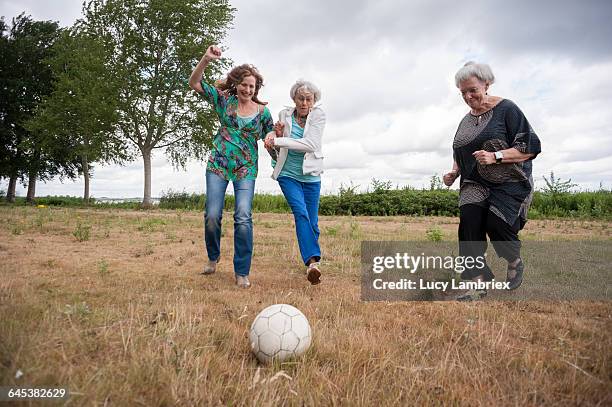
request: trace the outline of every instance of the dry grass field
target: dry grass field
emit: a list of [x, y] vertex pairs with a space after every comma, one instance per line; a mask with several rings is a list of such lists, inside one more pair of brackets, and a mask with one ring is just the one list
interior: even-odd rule
[[[608, 301], [491, 301], [472, 303], [442, 302], [360, 302], [360, 241], [365, 240], [426, 240], [426, 232], [435, 224], [445, 240], [455, 239], [457, 220], [450, 218], [366, 217], [323, 217], [320, 222], [324, 263], [322, 284], [310, 287], [300, 265], [292, 218], [285, 214], [254, 214], [255, 245], [250, 290], [239, 290], [233, 285], [231, 213], [225, 214], [221, 264], [215, 276], [199, 275], [206, 258], [202, 238], [202, 214], [196, 212], [63, 209], [0, 206], [0, 386], [68, 387], [71, 394], [65, 405], [132, 405], [155, 406], [184, 405], [345, 405], [349, 406], [426, 405], [488, 406], [503, 405], [612, 405], [612, 303]], [[258, 311], [274, 303], [292, 303], [308, 317], [314, 333], [313, 345], [304, 357], [287, 363], [261, 367], [249, 352], [248, 329]], [[610, 224], [603, 221], [531, 221], [521, 235], [527, 240], [596, 239], [611, 241]]]

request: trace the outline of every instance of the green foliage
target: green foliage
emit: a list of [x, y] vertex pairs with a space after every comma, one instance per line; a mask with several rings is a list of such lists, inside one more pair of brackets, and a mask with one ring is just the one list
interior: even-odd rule
[[97, 265], [98, 271], [101, 276], [107, 275], [109, 272], [108, 268], [109, 266], [108, 262], [105, 260], [103, 259], [99, 261]]
[[573, 193], [570, 191], [578, 185], [571, 182], [571, 179], [563, 180], [559, 177], [555, 177], [554, 172], [551, 171], [549, 178], [543, 177], [547, 187], [534, 193], [533, 199], [530, 212], [530, 216], [535, 218], [548, 217], [600, 218], [609, 219], [612, 217], [612, 191], [606, 190], [600, 187], [599, 191], [591, 192], [583, 192]]
[[27, 128], [45, 139], [45, 143], [50, 146], [61, 146], [66, 159], [79, 162], [79, 172], [85, 176], [85, 184], [84, 199], [89, 197], [88, 181], [92, 162], [122, 162], [126, 157], [123, 145], [114, 135], [115, 126], [118, 119], [117, 108], [120, 84], [116, 74], [109, 65], [110, 51], [105, 45], [102, 38], [89, 35], [76, 27], [62, 32], [53, 46], [53, 54], [47, 61], [53, 70], [54, 90], [36, 109], [36, 115], [25, 124]]
[[443, 240], [443, 233], [441, 229], [437, 226], [434, 226], [427, 229], [426, 234], [427, 240], [434, 242], [439, 242]]
[[449, 189], [444, 184], [441, 178], [436, 174], [434, 174], [430, 179], [430, 190], [445, 189]]
[[[390, 190], [385, 192], [356, 193], [354, 188], [343, 188], [338, 195], [321, 195], [320, 206], [320, 214], [334, 216], [382, 216], [391, 215], [414, 216], [459, 216], [458, 191], [445, 189], [427, 190], [418, 190], [407, 188]], [[612, 219], [612, 191], [600, 190], [595, 192], [561, 193], [553, 194], [535, 191], [530, 209], [529, 218], [567, 217], [576, 218]], [[206, 199], [205, 194], [167, 191], [161, 198], [158, 208], [162, 209], [203, 211]], [[283, 195], [256, 194], [253, 203], [253, 211], [263, 213], [292, 213]], [[71, 197], [36, 197], [36, 203], [49, 206], [78, 207], [86, 206], [86, 202], [81, 198]], [[139, 202], [101, 202], [93, 200], [95, 207], [108, 208], [139, 209]], [[224, 210], [233, 211], [235, 202], [234, 196], [226, 195]], [[25, 199], [18, 197], [14, 206], [25, 205]], [[1, 205], [8, 205], [2, 201]]]
[[561, 193], [535, 192], [533, 198], [530, 211], [529, 216], [533, 218], [555, 217], [589, 218], [608, 219], [612, 219], [612, 191], [601, 190], [594, 192], [583, 192], [575, 193], [565, 192]]
[[331, 236], [336, 236], [338, 233], [339, 227], [335, 226], [336, 227], [329, 226], [324, 229], [326, 235]]
[[393, 186], [391, 181], [384, 181], [373, 178], [371, 183], [372, 191], [372, 192], [377, 193], [382, 193], [391, 190]]
[[82, 223], [80, 220], [77, 223], [75, 230], [73, 232], [73, 236], [80, 242], [88, 241], [90, 239], [91, 225]]
[[342, 183], [339, 188], [339, 195], [342, 196], [348, 196], [356, 194], [357, 189], [360, 185], [355, 185], [351, 182], [350, 186], [344, 186]]
[[320, 213], [324, 215], [365, 215], [375, 216], [398, 215], [458, 216], [458, 191], [442, 190], [429, 191], [408, 189], [408, 188], [366, 193], [346, 193], [337, 195], [321, 196]]
[[578, 185], [573, 183], [572, 184], [571, 179], [564, 181], [559, 177], [555, 178], [553, 170], [550, 173], [550, 178], [542, 177], [546, 184], [546, 188], [542, 189], [544, 193], [553, 194], [553, 195], [567, 193]]
[[[57, 207], [85, 207], [94, 204], [96, 208], [109, 208], [132, 209], [140, 209], [140, 205], [139, 201], [129, 200], [118, 200], [115, 202], [109, 202], [96, 200], [95, 198], [91, 198], [87, 201], [81, 197], [65, 196], [45, 196], [43, 197], [36, 197], [33, 202], [36, 204]], [[11, 205], [18, 206], [23, 206], [27, 204], [25, 198], [21, 197], [16, 197], [15, 202]], [[9, 205], [5, 202], [0, 202], [0, 206]]]
[[[80, 197], [62, 196], [48, 196], [44, 197], [37, 197], [34, 202], [39, 205], [53, 206], [74, 207], [82, 207], [87, 205], [87, 203], [84, 199]], [[93, 203], [96, 201], [92, 199], [89, 203]]]
[[168, 209], [203, 210], [205, 203], [205, 195], [192, 193], [190, 194], [184, 191], [180, 192], [169, 190], [162, 193], [159, 204], [159, 208]]
[[34, 219], [34, 226], [39, 229], [40, 232], [43, 233], [46, 231], [45, 228], [45, 224], [50, 221], [52, 220], [51, 214], [47, 208], [43, 209], [42, 208], [37, 211], [36, 217]]
[[362, 237], [361, 231], [360, 224], [356, 221], [352, 219], [349, 225], [350, 227], [350, 231], [349, 236], [353, 239], [358, 240]]
[[150, 232], [162, 230], [165, 225], [167, 224], [165, 220], [164, 219], [154, 218], [146, 218], [141, 221], [139, 227], [138, 225], [138, 230], [146, 232]]
[[[209, 45], [221, 43], [233, 19], [234, 10], [227, 0], [92, 0], [84, 6], [84, 19], [80, 22], [83, 31], [94, 37], [102, 38], [111, 55], [108, 65], [121, 85], [119, 91], [121, 95], [117, 107], [119, 118], [117, 135], [123, 139], [127, 148], [143, 157], [145, 173], [145, 189], [143, 206], [150, 205], [151, 154], [153, 150], [162, 148], [175, 166], [184, 167], [188, 157], [202, 159], [211, 145], [213, 133], [217, 125], [216, 114], [188, 87], [187, 81], [194, 67]], [[209, 65], [204, 73], [205, 79], [211, 83], [223, 73], [230, 65], [226, 58]]]
[[[203, 211], [205, 206], [206, 198], [205, 194], [199, 194], [183, 192], [177, 192], [171, 190], [162, 193], [160, 200], [159, 208], [164, 209], [182, 209]], [[274, 213], [286, 213], [290, 212], [290, 208], [283, 195], [261, 194], [256, 194], [253, 201], [253, 211], [257, 212]], [[232, 194], [225, 197], [224, 210], [233, 210], [235, 205], [235, 198]]]
[[30, 179], [31, 195], [33, 196], [36, 179], [46, 180], [58, 175], [74, 178], [76, 169], [75, 163], [62, 154], [65, 146], [49, 143], [44, 136], [27, 128], [28, 121], [34, 116], [36, 108], [43, 99], [50, 94], [52, 87], [52, 72], [46, 60], [53, 54], [52, 47], [59, 33], [58, 23], [50, 21], [36, 21], [22, 13], [12, 20], [11, 29], [0, 19], [1, 32], [0, 47], [0, 87], [2, 94], [0, 103], [0, 176], [24, 181], [26, 177]]

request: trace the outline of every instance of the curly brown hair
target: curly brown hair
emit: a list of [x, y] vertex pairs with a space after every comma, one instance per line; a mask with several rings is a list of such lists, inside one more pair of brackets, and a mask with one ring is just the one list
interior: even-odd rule
[[237, 90], [236, 86], [242, 82], [245, 77], [251, 76], [255, 77], [256, 81], [254, 94], [252, 98], [253, 101], [261, 105], [266, 105], [268, 102], [263, 102], [258, 99], [258, 93], [263, 84], [263, 77], [253, 65], [247, 64], [243, 64], [234, 68], [230, 71], [225, 79], [217, 81], [215, 85], [219, 90], [227, 92], [232, 95], [237, 95]]

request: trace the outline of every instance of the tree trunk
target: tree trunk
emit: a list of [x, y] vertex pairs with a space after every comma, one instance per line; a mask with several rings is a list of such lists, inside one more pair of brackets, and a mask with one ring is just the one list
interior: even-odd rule
[[36, 181], [37, 175], [37, 171], [31, 171], [28, 175], [28, 188], [26, 198], [26, 202], [32, 204], [34, 203], [35, 195]]
[[86, 154], [82, 154], [82, 164], [83, 168], [82, 168], [84, 179], [84, 190], [83, 199], [85, 204], [87, 205], [89, 204], [90, 194], [90, 181], [89, 168], [88, 159]]
[[7, 202], [12, 203], [16, 202], [15, 201], [16, 189], [17, 179], [17, 175], [14, 175], [10, 176], [9, 181], [6, 198]]
[[144, 195], [142, 205], [143, 208], [149, 208], [152, 206], [151, 195], [151, 150], [143, 150], [142, 151], [144, 163]]

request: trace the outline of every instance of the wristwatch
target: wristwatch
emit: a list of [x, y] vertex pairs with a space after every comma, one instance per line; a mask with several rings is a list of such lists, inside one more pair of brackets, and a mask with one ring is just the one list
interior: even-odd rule
[[496, 151], [494, 154], [496, 162], [495, 160], [496, 165], [497, 164], [501, 164], [504, 157], [503, 152], [501, 151]]

